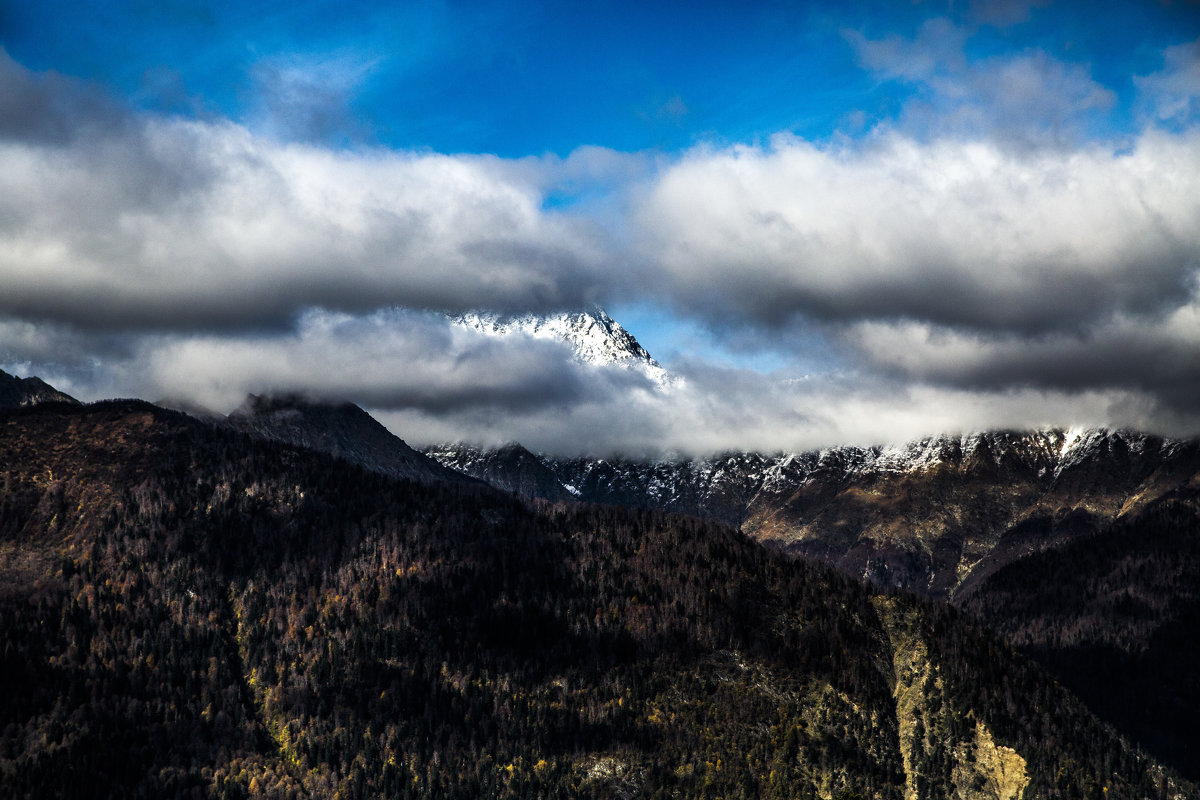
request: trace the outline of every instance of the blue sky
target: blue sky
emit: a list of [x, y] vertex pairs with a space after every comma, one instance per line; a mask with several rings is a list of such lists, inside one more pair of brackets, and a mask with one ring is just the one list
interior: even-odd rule
[[[1180, 433], [1200, 429], [1197, 302], [1200, 213], [1200, 3], [1175, 1], [1094, 4], [1017, 0], [893, 3], [330, 3], [44, 2], [0, 2], [0, 282], [0, 367], [51, 377], [84, 396], [190, 394], [219, 405], [248, 390], [290, 389], [375, 398], [375, 408], [407, 437], [521, 438], [546, 449], [806, 445], [1005, 425], [1131, 424]], [[632, 396], [622, 381], [559, 364], [543, 350], [482, 348], [439, 329], [440, 314], [475, 308], [539, 313], [601, 302], [691, 388], [644, 401], [638, 425], [613, 426]], [[518, 407], [498, 374], [555, 383], [556, 410]], [[319, 363], [383, 333], [391, 345], [354, 369]], [[418, 388], [397, 364], [433, 348], [442, 358]]]
[[742, 7], [727, 3], [380, 3], [312, 2], [260, 3], [115, 2], [100, 4], [48, 0], [36, 3], [7, 3], [0, 18], [0, 41], [14, 59], [32, 70], [53, 70], [94, 82], [135, 107], [193, 115], [219, 115], [283, 138], [347, 146], [370, 145], [451, 153], [493, 153], [507, 158], [552, 153], [565, 156], [581, 145], [674, 152], [701, 142], [755, 142], [784, 130], [817, 142], [838, 134], [861, 136], [869, 126], [897, 117], [905, 103], [923, 92], [910, 81], [866, 68], [852, 37], [915, 39], [930, 19], [944, 19], [961, 28], [964, 58], [970, 62], [1034, 50], [1083, 69], [1114, 94], [1114, 105], [1088, 122], [1091, 135], [1136, 131], [1134, 77], [1161, 70], [1164, 48], [1195, 38], [1200, 14], [1194, 3], [992, 3], [761, 3]]

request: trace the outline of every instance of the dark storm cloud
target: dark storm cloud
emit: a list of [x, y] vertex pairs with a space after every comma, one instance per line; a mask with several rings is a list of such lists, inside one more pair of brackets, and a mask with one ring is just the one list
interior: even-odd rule
[[992, 337], [963, 333], [916, 324], [866, 324], [858, 326], [847, 336], [870, 361], [905, 380], [915, 379], [969, 390], [998, 391], [1010, 387], [1038, 387], [1053, 391], [1119, 390], [1139, 393], [1160, 403], [1167, 410], [1200, 418], [1200, 307], [1195, 299], [1157, 320], [1118, 317], [1085, 333], [1059, 333], [1030, 338], [1008, 335]]
[[127, 114], [101, 92], [53, 72], [34, 75], [12, 59], [4, 49], [0, 47], [0, 140], [61, 145], [87, 136], [108, 135], [126, 129]]

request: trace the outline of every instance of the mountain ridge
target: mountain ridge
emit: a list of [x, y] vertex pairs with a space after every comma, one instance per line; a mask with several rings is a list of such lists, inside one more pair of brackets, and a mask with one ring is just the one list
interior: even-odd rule
[[388, 476], [423, 481], [471, 482], [477, 479], [444, 466], [412, 448], [357, 405], [347, 401], [339, 403], [307, 399], [295, 394], [267, 395], [250, 395], [239, 407], [217, 423], [260, 437], [327, 453]]
[[[1200, 582], [1200, 554], [1195, 554], [1199, 501], [1200, 443], [1119, 429], [1047, 429], [1021, 434], [1010, 431], [929, 437], [900, 445], [836, 448], [797, 454], [730, 453], [705, 459], [548, 459], [513, 443], [491, 451], [448, 445], [433, 456], [462, 459], [454, 466], [510, 493], [540, 497], [560, 506], [581, 500], [684, 513], [708, 519], [727, 519], [787, 554], [829, 563], [880, 586], [902, 586], [961, 605], [1047, 666], [1109, 720], [1184, 771], [1194, 770], [1200, 737], [1167, 722], [1161, 711], [1172, 696], [1179, 708], [1200, 710], [1200, 695], [1189, 694], [1189, 646], [1182, 634], [1193, 605], [1185, 583], [1165, 582], [1156, 576], [1191, 575]], [[207, 427], [242, 429], [257, 438], [327, 452], [381, 474], [390, 474], [363, 445], [363, 437], [378, 441], [382, 427], [357, 406], [251, 396], [232, 424], [209, 419]], [[1107, 556], [1067, 582], [1022, 584], [1022, 576], [1073, 551], [1076, 565], [1092, 564], [1083, 554], [1098, 541], [1125, 542], [1105, 545]], [[1094, 645], [1045, 636], [1074, 629], [1083, 623], [1116, 626]], [[1139, 686], [1138, 703], [1124, 703], [1091, 677], [1096, 673]], [[1096, 621], [1084, 598], [1111, 596], [1113, 581], [1128, 583], [1115, 600], [1097, 601], [1113, 614], [1111, 622]], [[1136, 567], [1140, 542], [1157, 541], [1154, 570]], [[394, 455], [403, 441], [385, 432], [384, 449]], [[426, 484], [444, 482], [446, 473], [411, 475]], [[1175, 514], [1185, 522], [1163, 529], [1157, 521]], [[1028, 600], [1012, 588], [1024, 585]], [[1042, 616], [1028, 613], [1031, 601]]]
[[[505, 466], [502, 451], [446, 444], [426, 451], [444, 463], [509, 489], [520, 485], [523, 470], [556, 477], [561, 492], [586, 500], [660, 509], [706, 517], [745, 528], [751, 536], [788, 550], [828, 557], [833, 543], [811, 528], [816, 521], [833, 513], [842, 514], [829, 524], [844, 533], [852, 499], [866, 512], [871, 494], [901, 491], [904, 483], [920, 478], [945, 484], [977, 482], [975, 497], [1001, 516], [991, 522], [975, 519], [999, 533], [1037, 515], [1063, 515], [1063, 509], [1078, 509], [1109, 521], [1154, 501], [1193, 473], [1200, 441], [1170, 439], [1128, 430], [1046, 428], [1027, 432], [1006, 431], [926, 437], [902, 444], [866, 448], [854, 446], [772, 455], [750, 452], [684, 459], [561, 458], [525, 453], [522, 463]], [[987, 553], [965, 553], [953, 566], [955, 575], [926, 573], [922, 587], [943, 586], [933, 594], [950, 594], [968, 577], [970, 567]], [[884, 544], [896, 537], [866, 519], [859, 519], [860, 533]], [[903, 574], [891, 584], [922, 588], [911, 574]], [[488, 459], [488, 478], [476, 469], [480, 459]], [[930, 516], [937, 510], [929, 506], [920, 512]], [[999, 496], [1007, 484], [1010, 498]], [[938, 521], [944, 529], [951, 520]]]
[[0, 370], [0, 408], [12, 408], [48, 402], [60, 402], [78, 404], [78, 400], [54, 388], [40, 378], [35, 376], [20, 378]]

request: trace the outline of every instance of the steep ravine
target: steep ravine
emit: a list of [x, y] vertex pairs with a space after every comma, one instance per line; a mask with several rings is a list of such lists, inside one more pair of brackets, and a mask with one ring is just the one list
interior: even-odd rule
[[897, 722], [905, 775], [905, 800], [923, 800], [928, 794], [931, 767], [948, 767], [955, 800], [1020, 800], [1029, 782], [1025, 760], [1012, 748], [997, 744], [991, 731], [984, 721], [969, 713], [971, 734], [957, 739], [950, 734], [949, 706], [944, 702], [944, 684], [938, 666], [931, 662], [920, 628], [920, 619], [911, 606], [903, 607], [892, 598], [877, 595], [874, 604], [891, 646]]

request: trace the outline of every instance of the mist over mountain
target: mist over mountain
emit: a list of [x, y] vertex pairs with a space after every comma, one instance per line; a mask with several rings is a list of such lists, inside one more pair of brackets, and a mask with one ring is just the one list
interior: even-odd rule
[[370, 470], [394, 477], [427, 482], [434, 480], [461, 482], [473, 480], [461, 472], [444, 467], [436, 461], [414, 450], [359, 407], [349, 402], [336, 403], [308, 400], [299, 396], [251, 396], [223, 420], [223, 424], [259, 437], [324, 452]]

